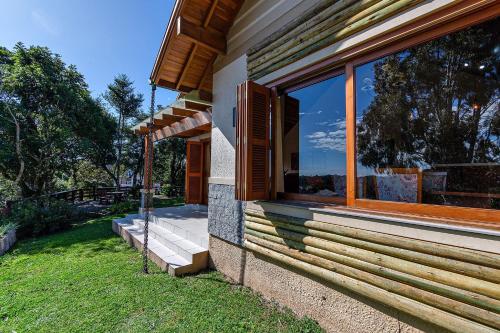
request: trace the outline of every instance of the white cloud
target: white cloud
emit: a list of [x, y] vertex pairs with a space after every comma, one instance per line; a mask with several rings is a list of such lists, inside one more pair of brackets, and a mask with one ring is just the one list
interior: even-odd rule
[[32, 18], [35, 23], [46, 32], [51, 35], [55, 36], [59, 35], [59, 32], [43, 14], [38, 11], [34, 10], [31, 13]]
[[330, 123], [326, 126], [335, 127], [335, 129], [329, 132], [319, 131], [314, 132], [306, 137], [313, 146], [313, 148], [327, 150], [333, 150], [341, 152], [345, 152], [346, 149], [345, 142], [346, 139], [345, 132], [346, 127], [345, 120], [336, 119], [338, 120]]
[[312, 139], [316, 139], [325, 137], [328, 135], [325, 132], [319, 131], [306, 136], [307, 138]]
[[364, 92], [369, 92], [374, 90], [374, 85], [372, 79], [368, 78], [365, 78], [362, 80], [363, 84], [361, 90]]

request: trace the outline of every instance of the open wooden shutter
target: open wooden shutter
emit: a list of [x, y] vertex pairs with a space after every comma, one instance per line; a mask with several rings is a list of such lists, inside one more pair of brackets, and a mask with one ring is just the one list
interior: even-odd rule
[[202, 202], [203, 171], [202, 167], [203, 163], [203, 145], [201, 142], [187, 141], [186, 185], [186, 190], [185, 199], [186, 203], [191, 204], [201, 204]]
[[251, 81], [247, 81], [237, 86], [236, 157], [236, 199], [245, 201], [269, 199], [269, 175], [270, 121], [270, 90]]

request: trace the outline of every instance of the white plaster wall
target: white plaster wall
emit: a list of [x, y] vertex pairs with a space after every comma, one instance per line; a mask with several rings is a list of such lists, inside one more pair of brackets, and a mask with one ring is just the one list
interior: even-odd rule
[[236, 105], [236, 86], [246, 80], [247, 76], [246, 65], [246, 55], [243, 55], [214, 74], [213, 81], [212, 137], [211, 166], [211, 183], [219, 183], [226, 184], [234, 182], [235, 170], [235, 133], [236, 129], [233, 125], [233, 109]]

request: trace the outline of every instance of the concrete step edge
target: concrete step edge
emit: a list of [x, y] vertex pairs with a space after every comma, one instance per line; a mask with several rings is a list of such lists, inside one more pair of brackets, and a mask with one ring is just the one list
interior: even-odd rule
[[[151, 223], [149, 227], [149, 233], [150, 237], [155, 239], [163, 245], [182, 257], [191, 262], [196, 261], [198, 256], [204, 257], [207, 254], [205, 254], [208, 250], [202, 248], [191, 242], [181, 238], [175, 235], [152, 223]], [[134, 225], [137, 227], [142, 229], [144, 226], [144, 221], [134, 220]], [[176, 236], [178, 237], [174, 237], [170, 239], [168, 238], [173, 236]]]
[[[194, 273], [206, 267], [200, 267], [199, 262], [194, 265], [192, 261], [187, 260], [159, 242], [151, 238], [149, 245], [148, 257], [158, 266], [164, 271], [168, 272], [170, 275], [177, 276], [189, 273]], [[128, 244], [135, 247], [142, 252], [144, 240], [143, 230], [132, 224], [119, 223], [116, 219], [113, 222], [113, 230], [128, 242]]]

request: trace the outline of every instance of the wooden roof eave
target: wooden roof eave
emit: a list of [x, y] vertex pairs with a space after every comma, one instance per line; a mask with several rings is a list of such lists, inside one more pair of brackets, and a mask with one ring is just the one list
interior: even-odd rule
[[150, 80], [156, 84], [158, 84], [158, 73], [160, 69], [166, 50], [166, 46], [171, 37], [175, 30], [176, 23], [176, 19], [180, 14], [181, 10], [183, 7], [186, 0], [176, 0], [172, 13], [170, 17], [169, 22], [165, 31], [160, 48], [158, 51], [152, 71], [150, 75]]
[[213, 64], [219, 54], [225, 54], [227, 47], [226, 35], [244, 1], [242, 0], [177, 0], [173, 10], [150, 76], [151, 81], [160, 87], [187, 93], [196, 90], [207, 93], [206, 99], [211, 101]]

